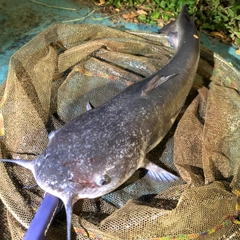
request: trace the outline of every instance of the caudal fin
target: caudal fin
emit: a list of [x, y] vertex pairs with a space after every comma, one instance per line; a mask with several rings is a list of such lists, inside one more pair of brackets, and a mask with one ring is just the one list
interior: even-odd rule
[[185, 5], [184, 4], [176, 20], [172, 21], [166, 25], [162, 27], [159, 31], [159, 33], [167, 34], [169, 43], [173, 48], [177, 49], [181, 40], [182, 37], [181, 37], [184, 26], [186, 29], [188, 24], [189, 25], [189, 21], [191, 23], [190, 25], [193, 26], [194, 26], [194, 19], [193, 17], [189, 17], [188, 11], [188, 7]]

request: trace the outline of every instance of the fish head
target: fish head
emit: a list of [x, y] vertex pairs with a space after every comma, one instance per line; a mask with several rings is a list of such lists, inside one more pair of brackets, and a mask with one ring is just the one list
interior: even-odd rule
[[71, 197], [77, 199], [92, 198], [96, 198], [105, 194], [113, 190], [123, 182], [122, 177], [125, 174], [117, 172], [114, 166], [109, 164], [101, 164], [106, 162], [98, 159], [90, 158], [84, 159], [79, 156], [75, 158], [70, 160], [66, 160], [60, 159], [56, 160], [56, 158], [53, 159], [49, 156], [40, 155], [35, 161], [34, 168], [35, 169], [33, 173], [38, 184], [42, 189], [62, 199], [64, 195], [71, 195]]
[[126, 168], [122, 167], [116, 167], [109, 159], [101, 158], [97, 155], [89, 154], [91, 155], [84, 154], [84, 148], [79, 148], [80, 152], [82, 149], [83, 154], [72, 155], [70, 158], [66, 151], [58, 152], [52, 149], [50, 145], [39, 157], [34, 160], [34, 167], [33, 174], [39, 187], [62, 200], [65, 207], [67, 219], [67, 239], [70, 239], [71, 228], [72, 210], [73, 205], [78, 199], [91, 198], [96, 198], [112, 191], [122, 184], [125, 180], [126, 176], [125, 174]]
[[[118, 155], [115, 151], [115, 149], [102, 149], [92, 142], [91, 149], [89, 149], [89, 145], [87, 141], [81, 140], [78, 136], [78, 144], [73, 144], [72, 140], [74, 137], [66, 139], [63, 145], [62, 142], [62, 136], [59, 134], [52, 139], [45, 150], [34, 161], [34, 170], [32, 171], [37, 183], [42, 189], [51, 194], [60, 198], [61, 199], [67, 195], [74, 199], [96, 198], [112, 191], [122, 184], [136, 169], [136, 165], [132, 166], [131, 171], [124, 164], [124, 159], [120, 159]], [[66, 141], [70, 141], [67, 144]]]
[[33, 161], [16, 159], [14, 160], [1, 159], [0, 162], [9, 162], [18, 164], [30, 170], [33, 174], [36, 181], [40, 188], [58, 198], [61, 199], [65, 207], [67, 219], [67, 239], [70, 240], [71, 230], [72, 208], [74, 203], [79, 199], [90, 198], [90, 199], [99, 197], [114, 190], [124, 182], [132, 173], [129, 173], [129, 169], [117, 157], [110, 153], [111, 157], [107, 156], [109, 152], [104, 155], [105, 150], [102, 151], [102, 154], [98, 154], [101, 149], [89, 151], [86, 144], [79, 146], [78, 151], [72, 149], [75, 147], [71, 140], [64, 137], [66, 141], [63, 144], [63, 137], [57, 137], [53, 135], [46, 149]]

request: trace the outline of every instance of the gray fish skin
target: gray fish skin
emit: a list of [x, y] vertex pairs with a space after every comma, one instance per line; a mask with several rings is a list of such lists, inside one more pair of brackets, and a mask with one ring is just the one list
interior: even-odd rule
[[160, 142], [171, 127], [183, 105], [192, 86], [199, 59], [199, 41], [193, 18], [189, 18], [186, 5], [181, 11], [175, 24], [171, 24], [169, 35], [170, 41], [177, 49], [175, 54], [168, 64], [156, 73], [140, 82], [133, 84], [116, 96], [98, 108], [91, 109], [87, 106], [88, 111], [70, 121], [58, 130], [51, 134], [47, 148], [38, 158], [30, 162], [22, 160], [10, 160], [31, 170], [39, 186], [44, 190], [61, 199], [65, 205], [67, 216], [67, 239], [70, 240], [72, 206], [78, 199], [99, 197], [114, 190], [131, 177], [138, 168], [145, 168], [159, 176], [161, 181], [173, 181], [176, 177], [150, 162], [146, 158], [146, 154]]

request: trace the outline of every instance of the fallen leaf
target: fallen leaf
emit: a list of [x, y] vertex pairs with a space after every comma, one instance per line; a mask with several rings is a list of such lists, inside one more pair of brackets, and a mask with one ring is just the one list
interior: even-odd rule
[[224, 39], [225, 37], [226, 39], [226, 35], [224, 33], [218, 32], [211, 32], [210, 35], [214, 37], [219, 37]]
[[141, 10], [137, 10], [137, 13], [140, 15], [147, 15], [147, 12], [143, 10], [139, 9]]
[[240, 48], [236, 50], [236, 54], [239, 55], [240, 55]]
[[103, 6], [105, 4], [105, 0], [99, 0], [99, 3], [95, 2], [93, 3], [98, 6]]
[[122, 14], [122, 17], [126, 19], [131, 19], [137, 16], [139, 14], [137, 14], [132, 11], [132, 12], [124, 14]]
[[151, 8], [143, 6], [145, 5], [141, 5], [136, 7], [138, 8], [136, 9], [141, 10], [150, 11], [153, 9]]
[[157, 21], [157, 25], [162, 28], [164, 25], [164, 20], [162, 19], [158, 19]]

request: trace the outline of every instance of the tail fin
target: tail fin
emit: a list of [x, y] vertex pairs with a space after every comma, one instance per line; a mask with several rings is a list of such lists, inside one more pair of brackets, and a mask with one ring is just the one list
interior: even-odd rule
[[179, 41], [181, 37], [180, 38], [179, 33], [181, 26], [179, 29], [179, 24], [182, 20], [182, 22], [189, 21], [193, 22], [193, 26], [194, 24], [194, 18], [190, 18], [188, 12], [188, 7], [185, 5], [184, 5], [181, 10], [176, 20], [172, 21], [168, 24], [163, 27], [159, 30], [159, 33], [163, 33], [168, 35], [168, 40], [170, 44], [173, 48], [177, 49], [178, 45], [179, 45]]

